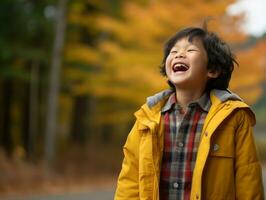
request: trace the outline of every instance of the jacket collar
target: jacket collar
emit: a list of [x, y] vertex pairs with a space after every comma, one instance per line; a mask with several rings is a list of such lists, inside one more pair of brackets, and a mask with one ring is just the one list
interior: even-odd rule
[[[211, 104], [209, 96], [210, 95], [206, 92], [198, 99], [190, 103], [188, 106], [190, 106], [194, 104], [198, 104], [201, 108], [203, 110], [206, 112], [208, 112], [210, 108]], [[169, 97], [167, 101], [164, 106], [163, 106], [161, 111], [162, 113], [167, 111], [174, 107], [175, 105], [178, 108], [180, 108], [180, 105], [178, 105], [174, 91]]]
[[203, 131], [205, 131], [206, 130], [208, 126], [210, 121], [215, 118], [216, 119], [212, 121], [212, 126], [213, 130], [218, 127], [223, 120], [228, 116], [235, 110], [240, 108], [245, 109], [249, 117], [251, 124], [254, 126], [256, 122], [255, 115], [247, 104], [243, 102], [243, 100], [235, 94], [228, 90], [212, 90], [210, 94], [212, 105], [207, 116], [206, 117], [204, 124]]
[[[215, 89], [210, 92], [211, 107], [207, 116], [205, 120], [204, 126], [207, 126], [208, 122], [212, 119], [215, 114], [221, 110], [223, 110], [225, 115], [223, 116], [228, 116], [232, 111], [238, 108], [245, 108], [249, 115], [252, 125], [254, 125], [256, 120], [255, 121], [255, 116], [247, 104], [244, 103], [240, 97], [228, 90], [217, 90]], [[147, 98], [147, 102], [135, 113], [136, 118], [141, 121], [142, 127], [143, 128], [147, 127], [151, 128], [160, 123], [161, 113], [162, 108], [166, 103], [169, 97], [173, 92], [173, 90], [169, 89], [156, 94], [153, 96]]]

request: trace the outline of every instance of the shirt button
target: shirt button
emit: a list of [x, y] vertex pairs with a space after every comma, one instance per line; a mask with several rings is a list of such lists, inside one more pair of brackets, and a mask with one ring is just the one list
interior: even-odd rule
[[179, 185], [176, 181], [174, 184], [173, 182], [173, 186], [176, 190], [177, 189]]
[[204, 133], [206, 137], [208, 136], [208, 132], [207, 131]]
[[219, 149], [219, 145], [218, 144], [214, 144], [213, 149], [213, 151], [218, 151]]
[[196, 199], [199, 199], [199, 195], [197, 193], [196, 195]]
[[183, 147], [185, 145], [181, 142], [179, 142], [178, 145], [179, 147]]

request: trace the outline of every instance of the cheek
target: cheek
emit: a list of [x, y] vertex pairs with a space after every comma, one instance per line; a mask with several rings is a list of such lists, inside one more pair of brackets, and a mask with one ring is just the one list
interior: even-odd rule
[[198, 66], [198, 69], [202, 71], [207, 71], [207, 60], [205, 58], [201, 57], [198, 57], [194, 59], [194, 65]]
[[171, 58], [168, 56], [165, 62], [165, 65], [166, 71], [169, 71], [171, 67]]
[[200, 58], [199, 58], [201, 61], [201, 65], [202, 63], [203, 67], [204, 65], [207, 71], [208, 58], [206, 54], [202, 54]]

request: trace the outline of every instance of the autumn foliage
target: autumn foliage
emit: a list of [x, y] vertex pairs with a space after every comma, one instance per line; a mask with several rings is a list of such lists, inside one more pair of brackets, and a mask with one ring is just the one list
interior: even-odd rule
[[[113, 98], [119, 101], [135, 105], [136, 108], [144, 102], [146, 97], [164, 88], [168, 87], [165, 79], [159, 73], [159, 67], [161, 63], [164, 42], [177, 31], [184, 27], [193, 26], [202, 26], [203, 21], [211, 17], [213, 19], [208, 22], [208, 29], [217, 33], [226, 41], [233, 46], [243, 43], [249, 38], [239, 30], [239, 26], [243, 19], [243, 16], [229, 16], [226, 12], [227, 6], [232, 2], [231, 0], [223, 1], [189, 1], [185, 0], [176, 2], [172, 0], [158, 0], [156, 1], [124, 1], [120, 5], [118, 14], [110, 14], [110, 12], [87, 13], [84, 9], [84, 3], [74, 3], [69, 14], [69, 23], [75, 26], [81, 27], [85, 30], [90, 30], [96, 37], [96, 42], [93, 44], [85, 44], [77, 33], [70, 33], [66, 49], [66, 59], [69, 63], [77, 61], [84, 65], [82, 68], [74, 65], [72, 67], [66, 66], [64, 72], [66, 81], [71, 84], [71, 92], [75, 95], [82, 95], [91, 94], [97, 98]], [[240, 66], [236, 67], [231, 86], [230, 88], [238, 93], [249, 103], [255, 103], [261, 94], [262, 70], [262, 63], [261, 59], [263, 55], [257, 52], [258, 48], [264, 48], [260, 43], [254, 47], [236, 51], [238, 61]], [[125, 114], [125, 110], [117, 110], [112, 112], [110, 117], [108, 112], [104, 114], [107, 119], [116, 117], [124, 122], [128, 121], [129, 115]], [[101, 3], [95, 1], [94, 4], [97, 8]], [[250, 95], [250, 89], [252, 89], [252, 95]], [[123, 121], [119, 116], [123, 115]], [[249, 70], [251, 65], [253, 70]], [[121, 122], [119, 119], [115, 122]]]

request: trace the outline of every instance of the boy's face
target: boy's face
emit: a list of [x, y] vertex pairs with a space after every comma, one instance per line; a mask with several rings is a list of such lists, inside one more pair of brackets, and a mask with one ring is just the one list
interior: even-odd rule
[[177, 41], [170, 51], [165, 63], [166, 70], [166, 74], [169, 80], [178, 88], [193, 90], [199, 90], [204, 91], [207, 83], [208, 79], [217, 77], [216, 74], [207, 70], [208, 58], [207, 53], [200, 38], [195, 37], [190, 43], [186, 37]]

